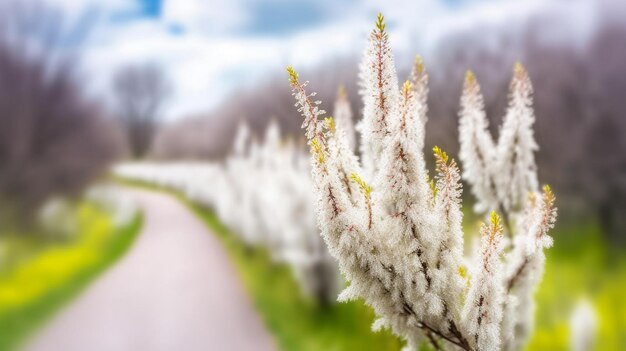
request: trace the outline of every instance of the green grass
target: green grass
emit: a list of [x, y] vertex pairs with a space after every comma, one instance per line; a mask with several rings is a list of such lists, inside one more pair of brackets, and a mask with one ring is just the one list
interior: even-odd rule
[[39, 327], [56, 311], [64, 304], [76, 296], [98, 275], [124, 254], [135, 238], [141, 226], [141, 216], [137, 216], [132, 223], [122, 228], [114, 228], [109, 215], [94, 205], [84, 204], [78, 208], [77, 217], [79, 234], [75, 240], [43, 244], [33, 242], [33, 237], [25, 238], [16, 236], [3, 239], [9, 242], [11, 248], [18, 247], [24, 252], [28, 246], [32, 250], [24, 260], [9, 268], [3, 267], [0, 276], [0, 350], [11, 350], [16, 348], [34, 331]]
[[592, 222], [569, 224], [558, 227], [555, 233], [555, 246], [547, 252], [547, 262], [545, 275], [537, 293], [536, 330], [529, 344], [528, 350], [569, 350], [569, 341], [570, 335], [569, 322], [572, 311], [581, 298], [589, 299], [595, 308], [599, 321], [596, 350], [624, 350], [626, 346], [626, 259], [607, 248], [598, 225]]
[[[322, 310], [312, 302], [302, 298], [287, 266], [272, 263], [263, 248], [248, 249], [223, 225], [212, 211], [191, 203], [175, 192], [167, 191], [188, 205], [219, 238], [228, 252], [257, 309], [268, 327], [275, 336], [282, 350], [314, 351], [321, 350], [400, 350], [402, 343], [388, 332], [374, 333], [369, 330], [374, 317], [372, 311], [360, 301], [335, 305]], [[526, 350], [569, 350], [569, 322], [571, 313], [580, 297], [590, 298], [598, 314], [599, 324], [597, 350], [623, 350], [626, 340], [626, 259], [610, 252], [604, 243], [598, 225], [590, 220], [582, 223], [559, 224], [554, 232], [555, 246], [547, 251], [547, 262], [545, 276], [537, 292], [536, 329]], [[471, 233], [478, 219], [474, 216], [468, 216], [465, 225]], [[129, 182], [151, 189], [159, 189], [153, 186]]]
[[275, 336], [282, 350], [312, 351], [323, 350], [330, 351], [337, 350], [399, 350], [401, 345], [398, 339], [386, 332], [378, 333], [371, 332], [371, 325], [374, 319], [374, 315], [371, 309], [358, 302], [343, 303], [321, 308], [312, 301], [302, 298], [298, 287], [287, 266], [272, 264], [266, 251], [260, 248], [248, 249], [221, 224], [213, 212], [191, 204], [193, 209], [219, 238], [229, 253], [249, 293], [266, 324]]

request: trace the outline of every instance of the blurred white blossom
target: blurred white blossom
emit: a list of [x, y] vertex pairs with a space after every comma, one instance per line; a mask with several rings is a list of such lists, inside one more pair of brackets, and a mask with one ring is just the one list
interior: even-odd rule
[[310, 170], [306, 156], [293, 141], [281, 139], [279, 125], [274, 122], [269, 125], [261, 142], [254, 140], [247, 125], [241, 124], [236, 135], [232, 154], [222, 163], [126, 164], [116, 167], [116, 173], [125, 178], [138, 180], [181, 191], [191, 200], [206, 207], [213, 208], [222, 222], [241, 238], [246, 245], [267, 247], [273, 261], [288, 263], [304, 294], [317, 299], [323, 303], [334, 301], [343, 284], [336, 262], [329, 254], [320, 236], [315, 219], [313, 187], [309, 176]]

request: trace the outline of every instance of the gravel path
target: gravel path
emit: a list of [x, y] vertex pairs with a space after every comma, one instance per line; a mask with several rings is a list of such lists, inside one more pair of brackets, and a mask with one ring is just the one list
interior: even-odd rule
[[144, 212], [144, 226], [135, 243], [124, 257], [100, 277], [51, 321], [25, 348], [29, 351], [74, 351], [205, 350], [253, 350], [263, 351], [276, 349], [275, 344], [251, 304], [226, 254], [218, 241], [186, 207], [170, 196], [144, 190], [128, 189], [137, 200]]

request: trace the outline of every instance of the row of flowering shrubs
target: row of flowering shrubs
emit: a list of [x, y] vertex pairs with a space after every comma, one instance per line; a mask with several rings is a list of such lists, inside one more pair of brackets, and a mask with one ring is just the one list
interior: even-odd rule
[[304, 295], [315, 299], [322, 304], [333, 302], [343, 285], [336, 263], [329, 254], [318, 230], [315, 219], [313, 187], [310, 178], [310, 168], [307, 155], [295, 141], [281, 139], [279, 127], [276, 123], [270, 123], [261, 142], [253, 138], [247, 125], [243, 124], [239, 127], [230, 156], [221, 163], [130, 163], [117, 166], [114, 171], [119, 177], [143, 182], [175, 190], [194, 203], [214, 210], [219, 219], [248, 247], [262, 247], [266, 249], [275, 263], [288, 263]]

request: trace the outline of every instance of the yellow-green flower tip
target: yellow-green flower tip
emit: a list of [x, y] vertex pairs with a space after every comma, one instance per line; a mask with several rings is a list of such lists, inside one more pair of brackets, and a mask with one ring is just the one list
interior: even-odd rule
[[555, 196], [550, 186], [546, 184], [543, 187], [544, 198], [548, 200], [546, 201], [553, 203], [555, 199]]
[[458, 270], [459, 274], [462, 278], [467, 278], [467, 271], [465, 267], [466, 266], [461, 265]]
[[497, 236], [502, 232], [501, 220], [497, 213], [494, 211], [492, 211], [490, 216], [491, 228], [489, 228], [488, 233], [488, 237], [490, 244], [493, 244]]
[[446, 163], [448, 162], [448, 157], [447, 153], [437, 146], [434, 146], [433, 148], [433, 152], [436, 158]]
[[313, 152], [317, 157], [320, 164], [323, 164], [325, 160], [324, 153], [324, 152], [321, 145], [315, 137], [311, 141], [310, 145]]
[[468, 70], [466, 73], [465, 77], [465, 81], [467, 85], [474, 85], [476, 82], [476, 80], [474, 72], [472, 70]]
[[377, 29], [381, 32], [383, 32], [385, 31], [385, 27], [384, 16], [381, 14], [383, 13], [378, 13], [377, 18], [376, 25]]
[[421, 55], [416, 55], [414, 65], [416, 72], [421, 75], [424, 71], [424, 64]]
[[514, 74], [516, 77], [521, 78], [525, 76], [526, 75], [526, 71], [522, 64], [518, 61], [517, 61], [514, 66]]
[[335, 123], [333, 117], [326, 117], [328, 118], [324, 118], [325, 124], [327, 129], [332, 132], [335, 132]]
[[497, 228], [498, 227], [500, 226], [500, 218], [496, 212], [497, 211], [492, 211], [490, 217], [490, 221], [493, 226]]
[[299, 78], [297, 73], [293, 68], [292, 66], [287, 66], [286, 70], [287, 70], [289, 77], [289, 83], [292, 85], [297, 85], [298, 83]]
[[408, 94], [411, 91], [412, 87], [412, 83], [408, 80], [406, 80], [403, 85], [403, 90], [404, 94]]
[[367, 199], [368, 198], [369, 198], [372, 191], [372, 190], [371, 186], [367, 185], [363, 179], [356, 173], [353, 172], [350, 178], [357, 183], [357, 184]]
[[338, 98], [342, 98], [342, 99], [347, 97], [347, 93], [344, 85], [342, 84], [341, 83], [338, 87], [337, 94]]

